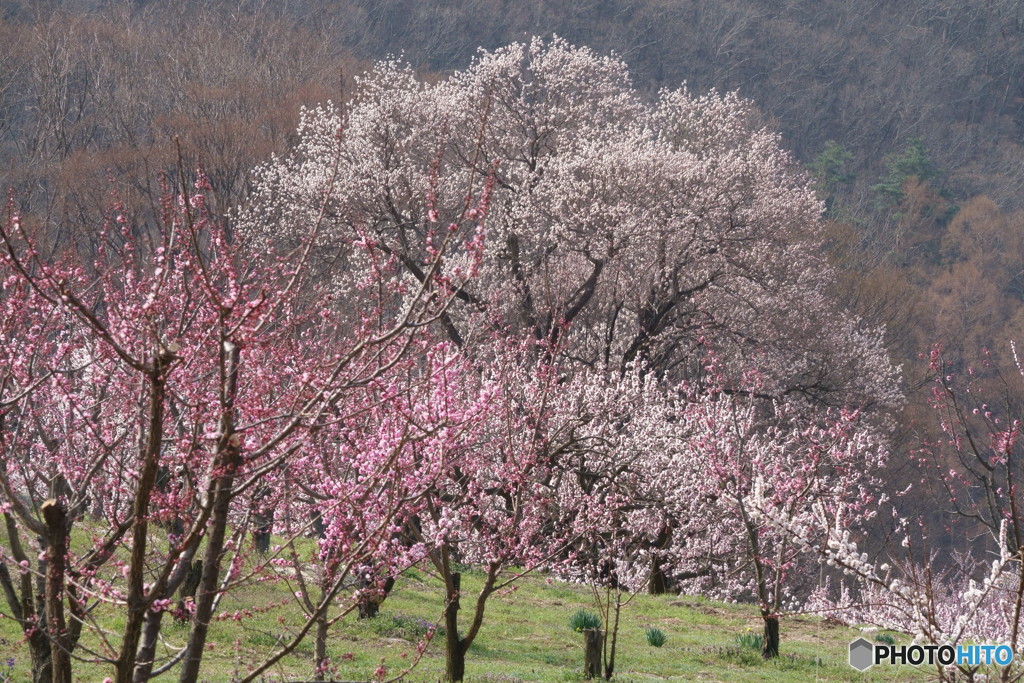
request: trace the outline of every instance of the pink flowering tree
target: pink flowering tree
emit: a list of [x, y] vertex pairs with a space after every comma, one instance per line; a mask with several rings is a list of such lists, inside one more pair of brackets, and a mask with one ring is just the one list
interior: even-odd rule
[[[466, 273], [449, 268], [444, 259], [455, 254], [469, 268], [482, 244], [473, 241], [475, 221], [460, 222], [425, 236], [431, 245], [422, 281], [410, 283], [356, 231], [349, 240], [354, 264], [342, 297], [338, 282], [316, 279], [310, 255], [319, 221], [310, 222], [310, 237], [281, 249], [252, 246], [209, 212], [202, 174], [194, 188], [165, 188], [159, 232], [143, 236], [117, 205], [97, 241], [95, 260], [57, 259], [42, 254], [13, 210], [2, 226], [4, 305], [26, 311], [5, 323], [3, 365], [6, 469], [0, 475], [11, 547], [31, 547], [37, 534], [46, 539], [39, 555], [45, 610], [26, 601], [27, 550], [11, 551], [16, 565], [0, 578], [12, 613], [32, 637], [34, 628], [45, 636], [52, 653], [39, 672], [50, 666], [53, 680], [70, 680], [74, 639], [97, 601], [116, 604], [126, 620], [119, 638], [99, 637], [101, 647], [85, 656], [114, 666], [117, 681], [144, 680], [180, 664], [181, 680], [196, 680], [215, 607], [237, 581], [260, 484], [278, 481], [304, 447], [331, 430], [349, 395], [392, 378], [422, 330], [443, 312]], [[164, 662], [157, 662], [156, 649], [165, 612], [197, 556], [202, 561], [195, 597], [188, 606], [191, 626], [186, 646]], [[107, 530], [88, 554], [78, 558], [67, 548], [71, 522], [89, 510]], [[385, 515], [338, 561], [349, 567], [369, 557], [392, 531]], [[311, 623], [323, 614], [347, 572], [336, 572], [336, 582], [309, 616]], [[20, 598], [12, 576], [22, 575]], [[69, 627], [65, 607], [76, 617]]]
[[[426, 557], [428, 550], [419, 533], [422, 518], [437, 503], [436, 496], [454, 467], [473, 458], [473, 450], [479, 447], [479, 425], [489, 409], [492, 393], [467, 386], [466, 377], [474, 373], [463, 357], [448, 344], [437, 344], [424, 337], [414, 344], [415, 352], [395, 366], [392, 373], [347, 396], [328, 428], [322, 429], [290, 464], [275, 491], [276, 525], [288, 540], [296, 538], [301, 531], [315, 531], [319, 542], [314, 557], [301, 557], [291, 541], [265, 564], [270, 572], [292, 584], [297, 605], [305, 614], [315, 614], [316, 680], [322, 680], [332, 666], [326, 655], [329, 626], [353, 611], [381, 602], [395, 576]], [[289, 637], [282, 656], [299, 644], [304, 635], [300, 630]], [[251, 672], [246, 680], [256, 679], [277, 657]]]
[[[949, 362], [938, 347], [933, 348], [928, 358], [931, 375], [931, 407], [941, 429], [942, 439], [924, 444], [916, 456], [930, 494], [946, 501], [951, 528], [984, 531], [971, 534], [986, 541], [973, 546], [961, 563], [948, 566], [948, 580], [941, 582], [948, 592], [961, 597], [950, 602], [971, 607], [960, 613], [945, 613], [944, 630], [956, 636], [952, 643], [970, 637], [1009, 644], [1016, 654], [1024, 650], [1024, 574], [1021, 570], [1024, 544], [1024, 517], [1021, 510], [1021, 413], [1019, 400], [1024, 389], [1024, 372], [1014, 344], [1010, 343], [1014, 367], [1002, 368], [991, 361], [986, 351], [977, 367]], [[1002, 669], [1000, 678], [1006, 681], [1019, 674], [1020, 664]], [[942, 614], [941, 606], [930, 613]], [[998, 561], [986, 557], [985, 550]]]
[[[92, 489], [83, 484], [81, 474], [100, 471], [108, 453], [87, 448], [92, 437], [83, 410], [86, 406], [95, 413], [103, 411], [102, 389], [83, 377], [85, 340], [67, 328], [68, 318], [59, 305], [36, 292], [20, 275], [10, 254], [0, 253], [0, 463], [6, 543], [0, 567], [0, 582], [8, 608], [7, 612], [21, 627], [29, 647], [34, 681], [66, 680], [69, 663], [68, 655], [80, 636], [84, 616], [82, 594], [90, 584], [89, 568], [103, 563], [126, 529], [111, 529], [105, 538], [97, 539], [95, 552], [84, 560], [85, 572], [62, 566], [67, 538], [75, 521], [90, 506]], [[69, 606], [74, 618], [68, 626], [63, 604], [46, 589], [52, 584], [61, 585], [66, 571], [78, 573], [78, 582], [68, 588]], [[9, 206], [8, 226], [16, 220]], [[91, 393], [91, 400], [77, 401]]]
[[[537, 360], [546, 354], [534, 341], [493, 340], [485, 364], [448, 348], [445, 354], [429, 354], [436, 379], [430, 399], [415, 409], [417, 427], [435, 425], [420, 437], [405, 442], [416, 484], [401, 486], [410, 501], [404, 511], [404, 521], [394, 527], [393, 545], [406, 548], [406, 558], [425, 558], [444, 586], [444, 622], [448, 680], [463, 680], [466, 654], [482, 628], [488, 601], [495, 593], [510, 587], [526, 573], [549, 565], [568, 551], [579, 531], [567, 517], [558, 496], [561, 454], [573, 445], [578, 417], [566, 411], [567, 404], [558, 400], [566, 386], [550, 366]], [[460, 565], [480, 566], [485, 577], [472, 602], [467, 620], [459, 619], [465, 596]], [[379, 566], [370, 569], [381, 575]]]
[[[557, 389], [557, 376], [548, 365], [536, 363], [536, 344], [495, 341], [487, 365], [471, 364], [458, 380], [483, 407], [474, 419], [473, 428], [440, 452], [440, 476], [423, 502], [423, 508], [412, 527], [418, 543], [445, 586], [444, 620], [447, 658], [446, 677], [453, 682], [464, 678], [466, 652], [482, 628], [488, 599], [526, 573], [544, 565], [567, 545], [564, 537], [552, 524], [555, 506], [552, 444], [560, 441], [558, 420], [552, 418], [551, 401]], [[478, 564], [484, 572], [483, 584], [472, 603], [467, 626], [460, 628], [463, 591], [457, 563]]]

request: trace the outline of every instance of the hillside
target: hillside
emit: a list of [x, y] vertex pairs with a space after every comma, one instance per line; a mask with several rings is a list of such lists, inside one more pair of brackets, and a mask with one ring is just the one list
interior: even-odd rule
[[[755, 606], [723, 604], [695, 597], [639, 595], [622, 611], [614, 680], [623, 681], [655, 680], [752, 682], [849, 681], [865, 682], [927, 680], [926, 672], [909, 667], [881, 666], [860, 674], [846, 662], [848, 643], [861, 635], [860, 630], [827, 622], [813, 616], [793, 616], [783, 620], [783, 655], [776, 661], [764, 661], [757, 650], [740, 643], [742, 636], [758, 634], [760, 617]], [[568, 619], [578, 608], [595, 609], [593, 593], [586, 586], [554, 582], [539, 575], [526, 578], [515, 590], [495, 599], [478, 640], [467, 655], [467, 681], [515, 683], [521, 681], [582, 681], [583, 638], [569, 629]], [[443, 588], [426, 573], [412, 569], [403, 576], [375, 619], [358, 621], [353, 614], [332, 627], [328, 653], [335, 668], [333, 680], [369, 680], [383, 659], [390, 678], [411, 667], [418, 644], [440, 616]], [[299, 621], [294, 605], [273, 608], [255, 617], [236, 622], [230, 615], [257, 605], [289, 603], [285, 584], [265, 584], [240, 591], [221, 604], [221, 617], [212, 625], [202, 680], [226, 681], [245, 673], [247, 663], [258, 659]], [[314, 668], [312, 644], [305, 643], [260, 680], [268, 681], [303, 680]], [[421, 661], [404, 676], [406, 681], [437, 681], [444, 677], [444, 642], [438, 634], [428, 646]], [[26, 681], [28, 655], [15, 625], [8, 619], [1, 623], [7, 656], [15, 658], [8, 681]], [[665, 645], [657, 649], [646, 643], [644, 628], [657, 626], [668, 636]], [[167, 646], [173, 646], [187, 635], [186, 624], [169, 625]], [[467, 573], [467, 587], [471, 590], [481, 582], [480, 573]], [[893, 633], [898, 642], [908, 642], [908, 637]], [[105, 669], [95, 669], [95, 681], [99, 679]], [[83, 669], [83, 680], [90, 679], [89, 669]], [[175, 673], [154, 680], [172, 680]]]

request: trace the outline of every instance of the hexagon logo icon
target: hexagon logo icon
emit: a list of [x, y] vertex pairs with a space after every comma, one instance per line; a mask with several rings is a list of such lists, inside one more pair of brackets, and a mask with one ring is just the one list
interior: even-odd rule
[[871, 642], [862, 637], [851, 642], [849, 646], [849, 662], [850, 666], [860, 671], [864, 671], [870, 668], [874, 663], [873, 658], [874, 647]]

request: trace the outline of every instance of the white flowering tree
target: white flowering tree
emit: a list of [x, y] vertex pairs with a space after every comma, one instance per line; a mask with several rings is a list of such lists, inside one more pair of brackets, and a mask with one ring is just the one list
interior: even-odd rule
[[[606, 646], [605, 675], [611, 677], [619, 608], [651, 582], [656, 567], [684, 589], [729, 600], [741, 599], [758, 603], [764, 622], [764, 656], [773, 657], [779, 652], [779, 617], [799, 603], [800, 579], [818, 557], [808, 551], [828, 541], [831, 528], [857, 528], [873, 516], [881, 500], [879, 477], [888, 455], [874, 427], [855, 410], [823, 411], [811, 422], [798, 404], [752, 399], [763, 390], [759, 372], [749, 371], [732, 384], [710, 353], [700, 389], [686, 384], [667, 391], [652, 374], [633, 370], [613, 379], [607, 373], [579, 374], [564, 386], [564, 398], [554, 404], [563, 413], [576, 416], [571, 438], [566, 440], [559, 473], [560, 511], [573, 517], [577, 542], [559, 570], [610, 592], [617, 599], [601, 601], [615, 607], [604, 615], [610, 640]], [[798, 541], [779, 529], [779, 519], [802, 529]]]
[[[482, 53], [469, 68], [432, 84], [395, 62], [384, 62], [360, 79], [353, 103], [343, 110], [327, 106], [305, 112], [294, 154], [268, 164], [258, 176], [256, 200], [247, 220], [264, 239], [285, 240], [317, 217], [327, 193], [326, 223], [317, 244], [336, 269], [347, 268], [348, 236], [356, 231], [412, 279], [422, 280], [432, 248], [429, 235], [480, 210], [467, 191], [489, 178], [486, 255], [472, 277], [457, 288], [455, 305], [442, 316], [442, 328], [456, 344], [469, 346], [487, 330], [526, 335], [544, 343], [560, 363], [623, 372], [636, 361], [658, 374], [690, 379], [701, 370], [703, 337], [712, 337], [722, 362], [741, 372], [756, 356], [767, 394], [798, 396], [816, 404], [891, 407], [900, 401], [896, 376], [883, 348], [880, 333], [838, 309], [827, 294], [834, 273], [822, 256], [819, 233], [821, 205], [772, 132], [756, 127], [751, 106], [734, 95], [694, 95], [683, 89], [663, 92], [655, 102], [645, 101], [632, 86], [625, 63], [552, 39]], [[455, 275], [474, 267], [451, 257], [446, 261]], [[333, 166], [336, 144], [341, 145], [338, 169]]]
[[[913, 634], [918, 640], [934, 644], [992, 643], [1009, 645], [1017, 655], [1023, 650], [1021, 629], [1024, 621], [1024, 577], [1021, 552], [1022, 526], [1019, 479], [1021, 465], [1019, 402], [1024, 371], [1019, 363], [1008, 373], [990, 363], [986, 355], [977, 367], [947, 360], [938, 346], [928, 356], [931, 373], [931, 403], [943, 437], [914, 451], [920, 486], [932, 500], [940, 501], [954, 548], [943, 550], [923, 521], [901, 516], [899, 498], [893, 504], [892, 545], [876, 560], [861, 549], [839, 512], [815, 508], [816, 523], [802, 523], [781, 514], [773, 522], [780, 533], [797, 543], [816, 548], [824, 562], [843, 570], [854, 582], [838, 594], [821, 589], [807, 603], [808, 610], [842, 612], [847, 618]], [[982, 666], [957, 662], [953, 667], [937, 667], [941, 680], [959, 680], [957, 676], [974, 677]], [[1018, 680], [1022, 671], [1019, 662], [989, 670], [1001, 680]], [[809, 529], [828, 529], [825, 543], [810, 541]], [[969, 536], [970, 545], [956, 541]]]

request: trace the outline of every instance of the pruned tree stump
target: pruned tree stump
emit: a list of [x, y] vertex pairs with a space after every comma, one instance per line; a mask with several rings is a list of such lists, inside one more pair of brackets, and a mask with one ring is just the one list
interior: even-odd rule
[[597, 629], [584, 629], [582, 632], [584, 636], [584, 674], [587, 679], [601, 678], [602, 655], [602, 651], [604, 639], [604, 631]]

